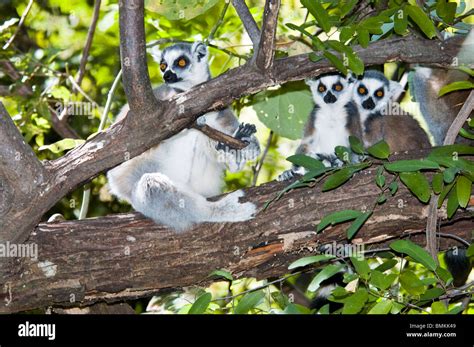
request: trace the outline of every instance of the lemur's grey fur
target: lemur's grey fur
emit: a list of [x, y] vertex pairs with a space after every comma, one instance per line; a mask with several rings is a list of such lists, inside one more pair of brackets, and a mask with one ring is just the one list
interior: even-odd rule
[[[255, 127], [249, 124], [240, 124], [230, 108], [221, 111], [207, 113], [198, 119], [199, 124], [204, 124], [249, 143], [243, 150], [233, 150], [211, 139], [196, 129], [186, 129], [159, 144], [155, 147], [109, 171], [108, 176], [110, 190], [116, 196], [129, 202], [135, 209], [156, 222], [167, 226], [177, 231], [183, 231], [197, 223], [206, 222], [232, 222], [243, 221], [253, 218], [256, 208], [252, 202], [240, 203], [239, 198], [243, 196], [243, 191], [236, 191], [217, 201], [211, 202], [205, 198], [221, 194], [224, 183], [224, 173], [226, 168], [233, 172], [241, 171], [246, 161], [255, 159], [259, 155], [260, 149], [257, 139], [253, 135]], [[151, 54], [159, 62], [165, 83], [153, 91], [159, 100], [165, 100], [179, 93], [187, 90], [210, 79], [207, 48], [203, 43], [197, 42], [193, 44], [176, 44], [165, 49], [161, 54], [155, 50]], [[124, 118], [129, 109], [127, 104], [117, 118]]]

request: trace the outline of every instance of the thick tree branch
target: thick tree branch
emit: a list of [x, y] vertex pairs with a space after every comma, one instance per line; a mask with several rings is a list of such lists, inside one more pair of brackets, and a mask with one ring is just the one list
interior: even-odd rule
[[154, 95], [149, 77], [146, 55], [146, 47], [144, 27], [144, 0], [131, 0], [129, 1], [119, 1], [119, 8], [120, 38], [120, 48], [124, 88], [130, 108], [133, 113], [134, 120], [136, 120], [145, 113], [155, 113], [162, 110], [160, 104]]
[[24, 223], [26, 227], [32, 229], [36, 223], [32, 221], [20, 219], [22, 212], [28, 207], [31, 195], [35, 193], [37, 186], [43, 183], [45, 174], [43, 166], [39, 161], [31, 148], [24, 142], [22, 134], [18, 130], [1, 102], [0, 103], [0, 209], [0, 239], [14, 239], [16, 232], [14, 225], [20, 223]]
[[267, 70], [271, 67], [274, 58], [275, 40], [280, 4], [280, 0], [267, 0], [265, 4], [264, 14], [261, 35], [257, 53], [256, 51], [256, 64], [259, 69], [263, 71]]
[[232, 3], [246, 30], [253, 44], [254, 53], [258, 49], [260, 38], [260, 31], [244, 0], [232, 0]]
[[[209, 273], [216, 269], [226, 268], [236, 276], [252, 276], [263, 278], [282, 275], [291, 261], [307, 255], [314, 255], [321, 245], [334, 242], [345, 243], [348, 224], [333, 226], [316, 235], [315, 227], [321, 218], [329, 213], [345, 209], [363, 210], [372, 205], [380, 195], [374, 180], [377, 171], [375, 167], [356, 175], [352, 180], [337, 190], [321, 193], [321, 184], [292, 191], [271, 205], [267, 210], [259, 212], [254, 220], [241, 223], [206, 223], [184, 233], [175, 233], [144, 218], [139, 213], [123, 214], [88, 220], [40, 224], [27, 243], [38, 245], [38, 259], [21, 258], [0, 269], [0, 288], [9, 287], [8, 291], [0, 292], [0, 312], [14, 312], [40, 307], [89, 305], [98, 301], [112, 302], [150, 296], [160, 290], [205, 283]], [[424, 230], [428, 206], [420, 203], [403, 185], [397, 194], [375, 210], [373, 215], [354, 238], [353, 243], [364, 245], [365, 249], [380, 248], [397, 239], [406, 237], [419, 244], [425, 245]], [[473, 205], [465, 212], [458, 212], [450, 222], [442, 217], [440, 231], [469, 240], [474, 223], [470, 215]], [[246, 190], [246, 199], [255, 202], [261, 209], [266, 201], [274, 197], [287, 184], [274, 182]], [[443, 250], [451, 245], [460, 245], [456, 240], [442, 238], [441, 243]]]

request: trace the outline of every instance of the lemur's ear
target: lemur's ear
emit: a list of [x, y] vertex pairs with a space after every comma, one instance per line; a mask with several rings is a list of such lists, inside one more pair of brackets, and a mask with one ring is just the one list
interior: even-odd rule
[[150, 48], [152, 49], [149, 50], [152, 57], [154, 61], [155, 61], [160, 64], [162, 56], [162, 52], [159, 47], [160, 46], [156, 45], [154, 46]]
[[307, 85], [311, 87], [311, 86], [315, 84], [316, 82], [314, 78], [307, 78], [304, 80]]
[[389, 89], [390, 99], [395, 100], [397, 100], [404, 91], [403, 86], [399, 83], [395, 81], [389, 81]]
[[197, 60], [199, 62], [204, 58], [207, 56], [208, 52], [207, 46], [202, 42], [197, 41], [199, 42], [194, 42], [192, 46], [191, 51], [193, 55]]
[[346, 77], [347, 82], [349, 83], [353, 83], [357, 80], [357, 76], [353, 73], [351, 73], [353, 72], [349, 73]]

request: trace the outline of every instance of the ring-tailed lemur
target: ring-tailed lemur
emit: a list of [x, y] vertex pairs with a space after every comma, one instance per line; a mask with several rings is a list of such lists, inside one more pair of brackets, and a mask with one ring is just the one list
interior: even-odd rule
[[398, 82], [390, 81], [381, 72], [374, 70], [367, 70], [362, 79], [356, 80], [353, 90], [353, 100], [357, 107], [360, 119], [360, 123], [362, 128], [362, 138], [365, 146], [368, 147], [378, 142], [383, 139], [387, 142], [392, 151], [401, 151], [431, 147], [428, 136], [415, 119], [411, 115], [405, 114], [400, 110], [397, 114], [393, 114], [393, 103], [404, 90]]
[[[253, 203], [239, 203], [239, 198], [243, 196], [243, 191], [236, 191], [217, 201], [210, 202], [205, 198], [221, 194], [224, 183], [223, 178], [226, 167], [233, 172], [241, 170], [246, 160], [253, 160], [259, 155], [260, 149], [257, 139], [253, 135], [256, 126], [248, 124], [240, 124], [230, 109], [208, 113], [198, 118], [198, 124], [206, 124], [220, 131], [250, 143], [244, 149], [235, 151], [211, 139], [196, 129], [186, 129], [159, 144], [155, 147], [109, 171], [107, 175], [111, 192], [116, 196], [129, 202], [138, 211], [157, 222], [168, 226], [178, 231], [186, 230], [196, 223], [205, 222], [233, 222], [250, 220], [257, 209]], [[207, 48], [201, 41], [193, 44], [176, 44], [166, 48], [160, 55], [154, 50], [154, 59], [158, 61], [165, 83], [153, 91], [159, 100], [165, 100], [176, 94], [187, 90], [210, 79]], [[127, 104], [122, 110], [118, 118], [123, 118], [129, 109]]]
[[[330, 73], [316, 79], [309, 79], [305, 81], [310, 87], [315, 105], [310, 115], [305, 127], [303, 137], [300, 145], [297, 149], [296, 154], [304, 154], [323, 161], [326, 166], [341, 166], [342, 162], [335, 154], [335, 147], [340, 146], [344, 146], [349, 147], [349, 135], [361, 137], [361, 130], [355, 106], [351, 101], [353, 84], [351, 80], [337, 73]], [[284, 172], [278, 178], [279, 181], [291, 179], [296, 174], [301, 174], [305, 171], [302, 167], [293, 166], [291, 169]]]

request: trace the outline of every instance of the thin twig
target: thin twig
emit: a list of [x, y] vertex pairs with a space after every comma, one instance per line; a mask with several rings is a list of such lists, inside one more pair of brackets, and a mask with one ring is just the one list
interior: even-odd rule
[[206, 45], [207, 44], [214, 39], [214, 36], [218, 29], [222, 23], [228, 8], [230, 4], [231, 3], [227, 0], [225, 3], [224, 7], [218, 20], [212, 29], [207, 38], [205, 41]]
[[[433, 258], [437, 261], [437, 257], [438, 249], [435, 234], [437, 230], [438, 216], [438, 209], [439, 195], [432, 194], [428, 210], [429, 212], [427, 219], [426, 234], [427, 248]], [[474, 91], [471, 91], [463, 106], [449, 128], [443, 144], [446, 145], [453, 145], [459, 132], [470, 115], [474, 107]]]
[[271, 130], [269, 134], [265, 148], [263, 153], [260, 159], [256, 165], [254, 171], [254, 176], [252, 182], [252, 186], [255, 186], [257, 182], [258, 178], [258, 177], [263, 166], [263, 164], [268, 152], [271, 145], [271, 142], [273, 138], [273, 131]]
[[12, 36], [3, 47], [4, 50], [8, 49], [8, 48], [14, 40], [19, 32], [31, 8], [34, 1], [35, 0], [30, 0], [25, 10], [22, 15], [18, 25], [13, 35]]
[[82, 57], [80, 62], [80, 66], [78, 72], [78, 76], [76, 80], [78, 85], [81, 85], [83, 78], [85, 74], [85, 69], [87, 62], [94, 35], [98, 20], [100, 12], [101, 0], [96, 0], [94, 6], [94, 10], [92, 19], [91, 24], [88, 31], [86, 43], [83, 50]]
[[281, 3], [280, 0], [266, 0], [261, 35], [257, 51], [254, 54], [258, 68], [264, 71], [269, 69], [273, 64], [275, 44], [275, 38], [278, 20], [278, 16]]
[[256, 53], [260, 40], [260, 31], [246, 4], [244, 0], [232, 0], [232, 4], [241, 20], [253, 44], [254, 50]]

